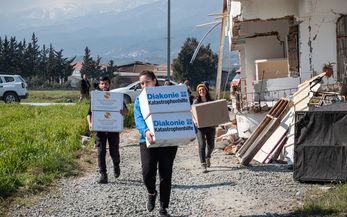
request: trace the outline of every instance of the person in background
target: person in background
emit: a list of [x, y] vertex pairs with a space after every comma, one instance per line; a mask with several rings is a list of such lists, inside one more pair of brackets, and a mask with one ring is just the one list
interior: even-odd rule
[[[202, 128], [197, 128], [197, 138], [199, 146], [199, 156], [201, 164], [202, 171], [203, 173], [207, 173], [207, 167], [210, 167], [211, 163], [211, 155], [214, 149], [215, 129], [215, 127], [206, 127]], [[197, 86], [196, 90], [198, 93], [198, 97], [194, 100], [193, 104], [204, 103], [204, 102], [213, 101], [211, 97], [208, 89], [204, 83], [202, 83]], [[207, 148], [207, 153], [206, 151]]]
[[[98, 131], [94, 133], [95, 139], [95, 146], [97, 149], [98, 160], [98, 164], [100, 176], [98, 183], [103, 184], [108, 183], [107, 169], [106, 164], [106, 143], [108, 140], [109, 146], [109, 153], [113, 162], [114, 168], [114, 175], [116, 179], [120, 176], [120, 165], [119, 142], [119, 132], [102, 132]], [[109, 91], [110, 85], [110, 79], [106, 76], [102, 76], [99, 80], [98, 89], [101, 91]], [[90, 130], [92, 129], [92, 114], [91, 107], [89, 107], [87, 118], [88, 125]], [[120, 111], [123, 116], [127, 115], [128, 110], [125, 104], [123, 104], [123, 109]]]
[[185, 80], [184, 83], [186, 85], [189, 98], [190, 104], [192, 104], [194, 100], [194, 96], [192, 94], [192, 90], [191, 89], [189, 80]]
[[86, 74], [83, 74], [83, 76], [81, 82], [80, 93], [80, 97], [79, 101], [82, 101], [84, 99], [89, 99], [89, 94], [90, 86], [91, 86]]
[[[136, 127], [140, 134], [140, 153], [141, 157], [143, 181], [147, 189], [148, 199], [146, 207], [149, 212], [153, 211], [155, 207], [155, 203], [158, 193], [156, 189], [156, 181], [157, 167], [159, 171], [160, 183], [159, 191], [160, 195], [160, 208], [159, 212], [160, 216], [169, 216], [167, 209], [169, 205], [171, 191], [172, 179], [173, 164], [177, 151], [178, 147], [176, 146], [164, 147], [148, 148], [146, 144], [146, 139], [152, 144], [154, 143], [153, 138], [153, 133], [149, 130], [142, 114], [138, 96], [134, 103], [134, 116]], [[150, 71], [144, 71], [139, 74], [140, 84], [142, 88], [158, 86], [158, 82], [154, 73]]]
[[164, 83], [164, 86], [169, 86], [174, 85], [169, 81], [171, 80], [166, 79]]

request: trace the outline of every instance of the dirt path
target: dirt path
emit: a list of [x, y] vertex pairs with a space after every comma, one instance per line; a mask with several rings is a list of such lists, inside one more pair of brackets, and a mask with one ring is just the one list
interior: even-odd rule
[[[261, 217], [270, 216], [291, 216], [292, 208], [301, 204], [296, 195], [302, 195], [313, 186], [294, 182], [292, 178], [292, 172], [284, 165], [255, 165], [248, 167], [240, 166], [235, 156], [224, 154], [222, 150], [215, 150], [212, 157], [212, 164], [207, 174], [201, 173], [198, 157], [197, 142], [196, 140], [186, 146], [180, 147], [175, 160], [171, 201], [169, 212], [174, 216], [257, 216]], [[142, 181], [139, 154], [139, 148], [136, 143], [138, 136], [136, 131], [132, 130], [122, 134], [121, 143], [121, 175], [116, 181], [110, 173], [110, 184], [102, 185], [95, 183], [98, 177], [95, 171], [86, 174], [82, 177], [59, 180], [57, 190], [46, 194], [34, 204], [18, 204], [10, 210], [9, 216], [157, 216], [158, 205], [154, 212], [148, 213], [145, 208], [146, 198], [146, 192]], [[110, 160], [107, 166], [111, 166]]]

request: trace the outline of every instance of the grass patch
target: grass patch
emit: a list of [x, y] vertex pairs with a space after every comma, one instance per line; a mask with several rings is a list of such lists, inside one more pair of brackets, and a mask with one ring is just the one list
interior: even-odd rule
[[297, 209], [295, 213], [299, 216], [306, 217], [312, 217], [319, 216], [334, 217], [347, 216], [347, 183], [343, 184], [339, 184], [332, 188], [326, 191], [319, 190], [315, 190], [307, 193], [309, 196], [305, 197], [304, 204], [301, 208]]
[[[80, 94], [80, 91], [76, 90], [29, 90], [29, 96], [27, 99], [23, 99], [22, 102], [34, 102], [38, 103], [45, 102], [60, 103], [73, 102], [78, 103]], [[135, 124], [133, 116], [133, 104], [128, 104], [127, 106], [129, 113], [125, 118], [124, 121], [124, 125], [125, 127], [130, 128], [135, 127]], [[90, 103], [90, 101], [84, 101], [81, 103]]]
[[5, 198], [14, 194], [18, 188], [23, 188], [29, 191], [34, 192], [49, 184], [57, 178], [76, 174], [77, 168], [75, 153], [82, 148], [80, 141], [80, 135], [86, 134], [87, 130], [86, 117], [87, 110], [89, 105], [85, 102], [74, 106], [25, 106], [18, 104], [0, 104], [0, 108], [1, 112], [0, 117], [0, 197]]
[[78, 102], [80, 95], [80, 91], [78, 90], [29, 90], [29, 96], [27, 99], [23, 99], [22, 102], [50, 102], [61, 103], [74, 102]]

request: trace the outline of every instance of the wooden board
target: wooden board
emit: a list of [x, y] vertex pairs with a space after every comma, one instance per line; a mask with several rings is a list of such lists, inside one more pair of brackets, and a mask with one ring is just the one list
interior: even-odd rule
[[294, 111], [292, 108], [285, 116], [277, 128], [271, 136], [269, 137], [261, 148], [254, 157], [253, 159], [261, 163], [265, 163], [265, 161], [278, 145], [280, 145], [280, 142], [283, 138], [283, 136], [287, 136], [288, 130], [293, 120], [294, 116]]

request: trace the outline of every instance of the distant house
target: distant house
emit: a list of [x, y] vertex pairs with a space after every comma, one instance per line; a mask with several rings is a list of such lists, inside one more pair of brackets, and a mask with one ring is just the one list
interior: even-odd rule
[[[80, 62], [75, 62], [71, 64], [76, 66], [74, 66], [74, 72], [73, 70], [72, 75], [68, 76], [68, 82], [69, 82], [71, 87], [75, 87], [73, 88], [79, 87], [80, 81], [82, 80], [82, 76], [80, 70], [81, 72], [82, 66], [83, 61], [78, 61]], [[106, 64], [100, 64], [101, 69], [108, 69], [106, 68], [110, 65]], [[88, 78], [91, 79], [93, 78]]]
[[[139, 73], [145, 70], [153, 71], [159, 79], [160, 78], [166, 78], [167, 74], [166, 69], [167, 71], [167, 66], [162, 64], [158, 65], [158, 64], [145, 63], [138, 61], [135, 62], [123, 65], [119, 65], [116, 72], [114, 72], [114, 75], [117, 76], [117, 83], [121, 86], [125, 86], [133, 82], [138, 80], [138, 77]], [[170, 75], [172, 75], [172, 69], [172, 67], [170, 71], [171, 71]]]
[[79, 84], [82, 78], [80, 71], [82, 67], [82, 62], [78, 62], [76, 63], [72, 63], [77, 65], [74, 66], [74, 72], [73, 70], [72, 75], [68, 76], [68, 82], [69, 82], [71, 87], [75, 87], [73, 88], [79, 87]]
[[[242, 91], [247, 97], [247, 101], [255, 100], [256, 96], [251, 93], [269, 91], [277, 91], [284, 89], [296, 88], [301, 82], [321, 73], [323, 65], [329, 62], [335, 62], [333, 77], [323, 79], [325, 83], [329, 82], [330, 84], [343, 81], [347, 71], [347, 4], [345, 0], [332, 0], [328, 1], [318, 0], [226, 0], [228, 5], [229, 18], [227, 28], [227, 34], [229, 35], [230, 49], [239, 51], [241, 70], [240, 74]], [[273, 96], [262, 94], [261, 99], [274, 100]]]

